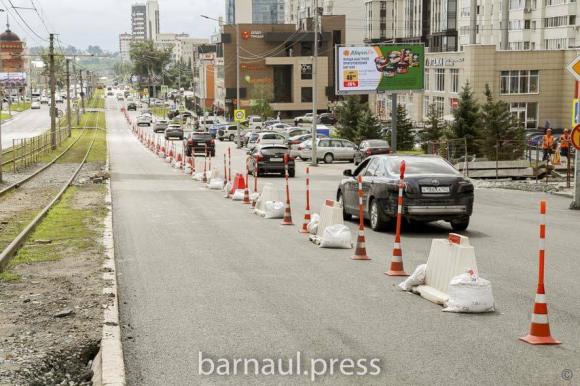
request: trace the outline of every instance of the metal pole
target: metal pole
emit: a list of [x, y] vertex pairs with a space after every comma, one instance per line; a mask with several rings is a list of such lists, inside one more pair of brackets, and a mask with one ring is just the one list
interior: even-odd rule
[[83, 77], [82, 75], [83, 69], [79, 70], [80, 78], [80, 93], [81, 99], [82, 113], [85, 114], [85, 104], [83, 88]]
[[67, 113], [68, 133], [69, 138], [71, 135], [71, 120], [72, 122], [71, 114], [70, 93], [70, 59], [66, 58], [66, 87], [67, 109]]
[[398, 107], [397, 98], [397, 94], [395, 93], [391, 95], [392, 99], [392, 105], [391, 110], [392, 108], [391, 117], [391, 148], [393, 153], [397, 153], [397, 111]]
[[576, 150], [575, 154], [574, 177], [574, 200], [571, 206], [572, 209], [580, 209], [580, 159], [579, 154], [580, 150]]
[[[239, 30], [239, 24], [237, 23], [235, 24], [236, 42], [236, 107], [238, 111], [240, 108], [240, 53]], [[237, 142], [237, 148], [242, 148], [240, 129], [240, 122], [236, 120]]]
[[49, 58], [50, 60], [50, 93], [51, 97], [50, 108], [51, 134], [51, 145], [52, 149], [55, 149], [57, 145], [56, 142], [56, 119], [55, 112], [56, 108], [55, 95], [55, 89], [56, 85], [55, 74], [54, 43], [54, 34], [50, 34]]
[[[0, 120], [0, 184], [3, 180], [2, 159], [2, 154], [3, 150], [2, 146], [2, 142], [1, 131], [2, 133], [1, 124], [1, 118]], [[0, 98], [0, 114], [2, 110], [2, 98]]]
[[314, 0], [314, 7], [313, 22], [314, 36], [313, 40], [314, 44], [314, 54], [312, 62], [312, 126], [311, 133], [312, 137], [311, 144], [311, 166], [315, 167], [318, 166], [317, 149], [317, 104], [317, 70], [318, 48], [318, 0]]

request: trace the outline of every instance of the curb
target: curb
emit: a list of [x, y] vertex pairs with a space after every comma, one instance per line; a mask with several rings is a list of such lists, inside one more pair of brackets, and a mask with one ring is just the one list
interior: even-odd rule
[[566, 197], [568, 198], [572, 198], [573, 200], [574, 196], [573, 193], [561, 192], [552, 192], [551, 194], [558, 196]]
[[[111, 182], [110, 177], [106, 183], [107, 189], [105, 203], [108, 208], [108, 212], [104, 222], [105, 227], [103, 237], [106, 259], [103, 265], [104, 270], [103, 277], [110, 286], [103, 288], [103, 293], [111, 299], [104, 310], [103, 317], [103, 325], [101, 345], [100, 351], [95, 359], [93, 366], [94, 375], [92, 381], [95, 386], [126, 386], [124, 362], [120, 328], [115, 256], [114, 244], [112, 207]], [[108, 152], [105, 170], [110, 173], [109, 154]]]

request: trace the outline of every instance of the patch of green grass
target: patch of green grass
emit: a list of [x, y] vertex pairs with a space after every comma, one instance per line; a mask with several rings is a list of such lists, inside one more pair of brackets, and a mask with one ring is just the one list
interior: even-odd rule
[[162, 118], [166, 118], [167, 116], [168, 108], [160, 106], [154, 106], [150, 108], [150, 109], [153, 114], [154, 115]]
[[[40, 156], [39, 157], [39, 162], [44, 163], [50, 162], [54, 158], [63, 151], [77, 138], [82, 134], [82, 129], [71, 129], [71, 137], [66, 139], [54, 150], [50, 150]], [[85, 133], [86, 136], [89, 133]]]
[[15, 103], [11, 104], [11, 110], [14, 112], [21, 112], [30, 109], [31, 106], [31, 102], [17, 102], [19, 103]]
[[[102, 222], [106, 212], [106, 207], [77, 209], [73, 204], [75, 196], [82, 188], [70, 187], [65, 193], [59, 202], [49, 212], [29, 238], [33, 242], [27, 242], [10, 262], [5, 272], [0, 275], [0, 281], [11, 281], [18, 280], [18, 275], [12, 272], [10, 269], [20, 264], [30, 264], [61, 259], [65, 253], [69, 255], [79, 254], [94, 247], [96, 242], [101, 236]], [[33, 240], [51, 240], [51, 244], [35, 244]], [[105, 187], [101, 186], [99, 192], [104, 199]]]
[[17, 212], [13, 217], [5, 220], [9, 223], [0, 226], [0, 251], [4, 249], [28, 224], [32, 220], [36, 214], [36, 212], [32, 210]]
[[9, 119], [11, 116], [7, 113], [1, 113], [0, 115], [0, 119], [3, 120]]

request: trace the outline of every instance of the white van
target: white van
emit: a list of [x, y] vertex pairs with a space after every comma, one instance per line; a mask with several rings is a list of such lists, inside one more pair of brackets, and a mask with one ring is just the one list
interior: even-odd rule
[[248, 125], [251, 130], [261, 130], [263, 125], [263, 121], [261, 117], [260, 116], [256, 116], [252, 115], [247, 118], [248, 120]]

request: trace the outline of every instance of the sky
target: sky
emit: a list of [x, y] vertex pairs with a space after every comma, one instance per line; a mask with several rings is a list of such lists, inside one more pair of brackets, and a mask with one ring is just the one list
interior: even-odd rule
[[[32, 9], [17, 9], [26, 23], [41, 37], [46, 40], [50, 32], [58, 34], [62, 46], [72, 45], [76, 47], [85, 49], [90, 45], [98, 45], [102, 48], [111, 51], [119, 51], [118, 34], [131, 31], [131, 4], [146, 1], [120, 0], [0, 0], [0, 8], [8, 9], [8, 13], [12, 31], [19, 35], [21, 39], [26, 40], [28, 46], [47, 45], [47, 42], [42, 40], [29, 30], [15, 12], [10, 3], [15, 7], [22, 7], [29, 8], [34, 5], [39, 12]], [[216, 18], [225, 14], [225, 0], [159, 0], [160, 14], [160, 32], [187, 33], [196, 38], [209, 38], [216, 29], [218, 23], [199, 17], [203, 14]], [[0, 14], [4, 25], [6, 18], [5, 14]], [[39, 14], [45, 22], [43, 25]]]

